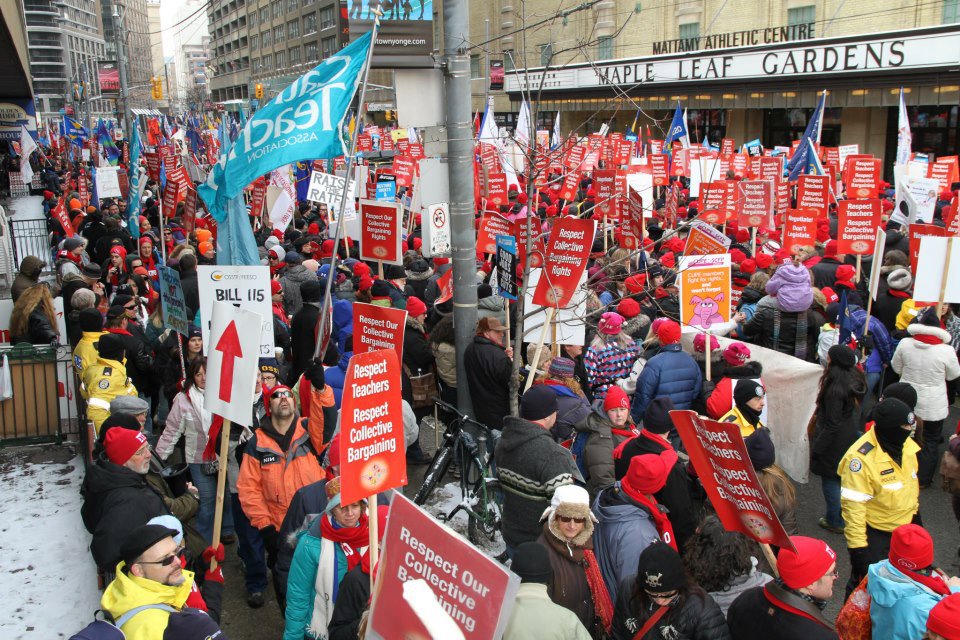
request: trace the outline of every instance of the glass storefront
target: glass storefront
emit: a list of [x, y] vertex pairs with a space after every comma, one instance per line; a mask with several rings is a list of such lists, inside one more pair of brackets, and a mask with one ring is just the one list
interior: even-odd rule
[[[810, 108], [793, 108], [789, 109], [764, 109], [764, 130], [761, 139], [765, 147], [770, 148], [777, 146], [790, 146], [794, 140], [798, 140], [803, 134], [814, 109]], [[824, 112], [820, 144], [824, 146], [838, 146], [840, 141], [841, 115], [842, 108], [827, 108]]]

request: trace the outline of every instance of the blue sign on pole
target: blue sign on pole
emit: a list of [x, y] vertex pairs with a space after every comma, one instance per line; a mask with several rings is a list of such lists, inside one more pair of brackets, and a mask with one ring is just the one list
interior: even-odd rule
[[376, 201], [394, 202], [396, 198], [396, 181], [379, 181], [376, 186]]

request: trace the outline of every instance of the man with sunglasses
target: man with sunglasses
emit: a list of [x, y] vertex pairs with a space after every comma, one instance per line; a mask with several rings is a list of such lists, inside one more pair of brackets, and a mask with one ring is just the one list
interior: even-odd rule
[[207, 571], [202, 590], [202, 595], [207, 607], [206, 611], [187, 606], [194, 580], [194, 574], [181, 568], [180, 550], [174, 539], [178, 532], [161, 525], [149, 524], [133, 530], [123, 542], [115, 579], [108, 585], [101, 599], [101, 605], [127, 637], [145, 640], [225, 640], [226, 636], [218, 624], [222, 598], [223, 580], [221, 570]]

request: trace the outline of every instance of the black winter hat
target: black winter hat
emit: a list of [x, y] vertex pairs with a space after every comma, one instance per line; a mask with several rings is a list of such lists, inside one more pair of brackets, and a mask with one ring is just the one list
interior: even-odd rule
[[918, 399], [917, 391], [913, 386], [908, 383], [902, 382], [898, 382], [889, 385], [882, 390], [881, 399], [892, 398], [899, 399], [912, 409], [915, 409]]
[[643, 422], [643, 428], [653, 433], [662, 434], [669, 432], [673, 424], [668, 412], [674, 410], [675, 406], [669, 397], [657, 397], [648, 406], [644, 415]]
[[370, 291], [373, 298], [380, 298], [389, 297], [391, 286], [384, 280], [378, 279], [374, 281]]
[[775, 447], [770, 435], [769, 429], [765, 428], [757, 429], [757, 430], [745, 439], [748, 455], [756, 471], [760, 471], [769, 467], [775, 463]]
[[737, 381], [734, 391], [734, 400], [737, 405], [745, 404], [755, 397], [764, 397], [765, 393], [764, 387], [761, 383], [751, 379], [743, 379]]
[[390, 280], [394, 280], [406, 278], [406, 273], [402, 265], [396, 265], [392, 264], [387, 266], [386, 264], [384, 274], [386, 279]]
[[851, 369], [856, 366], [857, 360], [855, 352], [848, 346], [838, 344], [831, 347], [828, 351], [828, 356], [830, 364], [835, 364], [846, 369]]
[[553, 576], [553, 569], [545, 546], [535, 542], [525, 542], [518, 546], [510, 569], [520, 577], [522, 583], [532, 583], [549, 584]]
[[873, 409], [873, 415], [878, 431], [888, 431], [894, 429], [900, 428], [904, 425], [915, 425], [916, 421], [913, 411], [907, 404], [896, 398], [885, 398]]
[[422, 258], [417, 258], [412, 261], [407, 268], [407, 271], [418, 274], [426, 273], [430, 268], [429, 264]]
[[157, 524], [147, 524], [133, 530], [124, 541], [120, 550], [120, 557], [128, 567], [148, 549], [165, 538], [178, 536], [179, 532]]
[[493, 289], [489, 284], [485, 283], [480, 283], [477, 288], [477, 295], [478, 301], [493, 296]]
[[106, 432], [111, 428], [125, 428], [134, 431], [141, 431], [141, 425], [135, 416], [130, 414], [115, 412], [108, 416], [101, 426], [99, 438], [104, 442]]
[[322, 288], [319, 281], [314, 279], [315, 280], [308, 280], [300, 284], [300, 291], [303, 302], [320, 302], [323, 292]]
[[102, 331], [103, 325], [103, 317], [97, 308], [88, 308], [80, 311], [78, 315], [79, 323], [80, 327], [83, 332], [97, 332]]
[[930, 307], [922, 313], [918, 319], [919, 324], [932, 327], [942, 328], [940, 320], [934, 307]]
[[115, 360], [120, 361], [124, 356], [124, 348], [122, 340], [118, 335], [108, 333], [103, 335], [98, 339], [97, 348], [100, 357], [104, 359]]
[[645, 591], [652, 593], [665, 593], [677, 590], [687, 585], [687, 580], [681, 558], [676, 550], [662, 541], [656, 541], [644, 549], [639, 558], [637, 576], [638, 586]]
[[557, 412], [558, 408], [557, 395], [546, 385], [539, 384], [532, 387], [522, 395], [520, 406], [520, 414], [523, 419], [531, 421], [541, 420]]

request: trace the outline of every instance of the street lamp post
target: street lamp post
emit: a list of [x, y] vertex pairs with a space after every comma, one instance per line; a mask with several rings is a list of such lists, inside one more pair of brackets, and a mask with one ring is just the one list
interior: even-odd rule
[[131, 140], [130, 120], [128, 114], [128, 93], [127, 64], [123, 39], [121, 34], [122, 24], [122, 19], [118, 8], [115, 3], [113, 9], [112, 18], [113, 22], [115, 46], [117, 51], [119, 76], [121, 88], [121, 92], [123, 127], [126, 140]]

